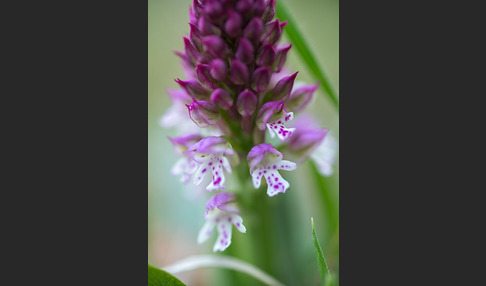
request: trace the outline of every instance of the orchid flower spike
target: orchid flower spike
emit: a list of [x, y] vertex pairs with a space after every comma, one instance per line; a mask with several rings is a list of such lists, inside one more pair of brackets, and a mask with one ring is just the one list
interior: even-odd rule
[[218, 236], [213, 248], [213, 252], [219, 251], [223, 251], [231, 244], [232, 230], [232, 223], [241, 233], [246, 233], [246, 229], [244, 225], [235, 202], [235, 196], [234, 194], [222, 192], [215, 195], [207, 202], [205, 218], [206, 221], [199, 233], [197, 242], [200, 244], [209, 239], [209, 238], [213, 233], [215, 226], [218, 232]]
[[281, 159], [283, 159], [283, 155], [275, 148], [270, 144], [260, 144], [253, 147], [249, 153], [247, 159], [250, 165], [250, 173], [252, 177], [253, 184], [256, 189], [260, 188], [261, 178], [265, 177], [268, 186], [267, 191], [268, 196], [272, 197], [280, 193], [284, 193], [289, 187], [289, 183], [280, 176], [278, 170], [284, 170], [291, 171], [296, 169], [296, 163]]
[[223, 169], [230, 173], [232, 172], [231, 166], [226, 156], [233, 156], [234, 154], [231, 144], [221, 137], [211, 136], [203, 139], [190, 147], [186, 152], [188, 154], [192, 157], [192, 159], [198, 163], [198, 167], [194, 179], [194, 184], [199, 185], [206, 178], [211, 178], [206, 176], [210, 172], [212, 177], [211, 182], [207, 185], [206, 190], [210, 191], [215, 190], [221, 190], [225, 189], [224, 182], [225, 184], [225, 177]]

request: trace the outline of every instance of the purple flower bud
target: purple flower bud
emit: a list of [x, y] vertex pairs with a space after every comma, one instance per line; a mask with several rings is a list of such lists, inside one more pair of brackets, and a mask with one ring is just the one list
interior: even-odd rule
[[228, 73], [228, 69], [226, 64], [223, 60], [219, 59], [216, 59], [211, 62], [211, 68], [210, 73], [213, 78], [219, 81], [224, 81], [226, 78]]
[[263, 43], [269, 43], [273, 45], [274, 44], [280, 39], [281, 35], [281, 26], [278, 18], [276, 20], [266, 23], [263, 31], [262, 40]]
[[236, 59], [233, 59], [231, 63], [230, 72], [230, 78], [233, 83], [238, 85], [242, 85], [246, 83], [248, 80], [249, 75], [247, 66], [242, 62]]
[[189, 7], [189, 13], [190, 23], [195, 24], [199, 23], [198, 22], [198, 19], [195, 14], [194, 9], [191, 7]]
[[284, 77], [277, 83], [272, 92], [272, 100], [276, 101], [277, 100], [285, 100], [285, 99], [290, 93], [293, 87], [293, 84], [298, 72], [297, 72], [290, 76]]
[[248, 12], [249, 12], [252, 7], [252, 0], [240, 0], [237, 2], [236, 9], [239, 11], [244, 14]]
[[183, 38], [184, 42], [184, 46], [186, 58], [191, 65], [191, 66], [195, 66], [199, 58], [199, 54], [196, 49], [192, 44], [188, 38], [184, 37]]
[[232, 10], [230, 10], [226, 13], [228, 13], [228, 17], [225, 24], [225, 30], [227, 34], [231, 37], [236, 37], [240, 34], [242, 26], [242, 19], [240, 15]]
[[259, 50], [256, 62], [258, 66], [262, 66], [269, 67], [274, 63], [276, 55], [275, 49], [274, 49], [272, 44], [264, 44]]
[[202, 10], [203, 8], [202, 4], [198, 1], [200, 0], [193, 0], [193, 8], [194, 14], [196, 18], [199, 18]]
[[262, 34], [263, 30], [263, 25], [260, 18], [256, 17], [254, 17], [247, 25], [245, 29], [244, 30], [243, 35], [248, 39], [255, 45], [259, 43], [261, 34]]
[[190, 27], [190, 35], [189, 37], [192, 43], [196, 48], [197, 50], [201, 51], [203, 50], [202, 37], [201, 33], [199, 29], [195, 24], [189, 23]]
[[263, 14], [265, 9], [265, 5], [264, 0], [254, 0], [253, 9], [253, 15], [256, 17], [262, 17]]
[[269, 156], [275, 161], [283, 159], [283, 155], [274, 147], [270, 144], [261, 144], [254, 146], [248, 154], [247, 159], [247, 160], [250, 165], [250, 173], [253, 173], [253, 169], [254, 169], [256, 165], [260, 164], [265, 157], [265, 155]]
[[254, 59], [254, 48], [252, 44], [248, 39], [244, 38], [240, 38], [238, 43], [238, 47], [235, 55], [237, 59], [241, 60], [243, 62], [248, 64], [252, 62]]
[[191, 104], [186, 105], [188, 109], [190, 117], [199, 127], [203, 128], [208, 127], [215, 124], [219, 118], [219, 114], [218, 110], [212, 103], [205, 101], [198, 101], [194, 100]]
[[212, 93], [210, 98], [213, 103], [218, 107], [224, 110], [228, 110], [233, 104], [233, 98], [231, 94], [231, 93], [224, 89], [220, 88], [218, 88]]
[[205, 17], [200, 17], [198, 23], [199, 30], [201, 31], [202, 35], [206, 36], [207, 35], [213, 35], [220, 36], [221, 34], [221, 30], [216, 26], [208, 19]]
[[260, 130], [264, 130], [266, 129], [266, 125], [267, 123], [275, 121], [285, 116], [287, 113], [284, 102], [280, 101], [276, 102], [272, 101], [273, 102], [268, 102], [263, 105], [259, 110], [256, 120], [256, 124], [257, 126]]
[[196, 81], [195, 80], [183, 81], [179, 79], [174, 80], [192, 97], [199, 100], [203, 99], [203, 100], [208, 98], [209, 94], [209, 90], [208, 90], [203, 87]]
[[302, 87], [297, 88], [293, 91], [291, 93], [285, 100], [285, 105], [288, 109], [292, 111], [299, 112], [303, 110], [309, 103], [311, 100], [314, 93], [317, 89], [318, 88], [318, 84], [317, 83], [313, 85], [300, 86]]
[[253, 73], [251, 81], [251, 88], [257, 92], [261, 92], [265, 90], [267, 87], [269, 83], [271, 76], [271, 72], [268, 68], [264, 67], [261, 67], [256, 69]]
[[274, 72], [278, 73], [279, 72], [282, 70], [283, 66], [285, 63], [288, 51], [289, 51], [292, 46], [290, 43], [288, 46], [278, 47], [276, 53], [276, 59], [273, 66]]
[[202, 40], [205, 50], [208, 53], [215, 58], [220, 58], [224, 56], [225, 56], [227, 47], [223, 39], [218, 36], [207, 36], [202, 39]]
[[265, 23], [272, 20], [274, 18], [275, 14], [275, 8], [276, 0], [268, 0], [266, 4], [265, 5], [265, 9], [262, 18]]
[[245, 117], [253, 114], [257, 108], [258, 100], [257, 96], [252, 92], [248, 90], [245, 90], [238, 95], [237, 104], [237, 109], [239, 113], [240, 114]]
[[223, 8], [220, 2], [221, 1], [206, 1], [204, 4], [203, 2], [205, 14], [206, 13], [210, 18], [217, 18], [222, 15], [223, 11]]
[[195, 73], [198, 80], [203, 86], [209, 89], [215, 89], [216, 87], [210, 75], [211, 66], [204, 64], [199, 64], [195, 69]]

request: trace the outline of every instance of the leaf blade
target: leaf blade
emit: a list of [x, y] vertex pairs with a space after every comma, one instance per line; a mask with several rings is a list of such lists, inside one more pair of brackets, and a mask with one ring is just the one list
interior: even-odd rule
[[185, 286], [187, 285], [183, 283], [177, 278], [165, 271], [158, 268], [154, 267], [149, 264], [148, 267], [148, 286]]
[[319, 270], [321, 281], [321, 285], [331, 285], [331, 278], [327, 264], [321, 247], [316, 234], [315, 229], [313, 218], [311, 216], [311, 221], [314, 245], [317, 257]]

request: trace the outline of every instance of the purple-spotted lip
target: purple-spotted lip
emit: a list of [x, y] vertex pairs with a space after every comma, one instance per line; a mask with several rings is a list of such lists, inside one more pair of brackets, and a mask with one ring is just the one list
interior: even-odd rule
[[267, 152], [271, 154], [276, 155], [280, 160], [284, 158], [283, 157], [282, 153], [277, 150], [272, 144], [266, 144], [265, 143], [254, 146], [248, 154], [247, 159], [247, 160], [250, 164], [250, 173], [253, 173], [255, 166], [259, 164], [265, 157], [265, 155]]
[[206, 215], [211, 209], [212, 211], [215, 207], [223, 211], [230, 212], [237, 212], [237, 211], [234, 206], [232, 207], [227, 204], [235, 202], [235, 195], [231, 193], [228, 193], [222, 192], [215, 195], [207, 202], [206, 207]]

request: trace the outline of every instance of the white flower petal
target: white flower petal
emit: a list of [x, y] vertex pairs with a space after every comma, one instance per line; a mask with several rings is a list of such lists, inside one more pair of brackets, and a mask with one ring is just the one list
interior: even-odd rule
[[223, 166], [228, 173], [232, 173], [232, 169], [228, 159], [224, 156], [222, 156], [222, 162]]
[[183, 157], [176, 161], [176, 162], [172, 168], [171, 170], [171, 174], [176, 175], [178, 175], [184, 172], [184, 171], [187, 167], [187, 159], [184, 157]]
[[208, 161], [201, 163], [195, 174], [194, 179], [194, 183], [195, 185], [199, 185], [204, 178], [208, 172]]
[[219, 217], [220, 221], [218, 222], [217, 223], [218, 235], [217, 240], [213, 248], [213, 252], [220, 251], [224, 251], [231, 243], [232, 229], [232, 225], [227, 220], [227, 216], [222, 216], [224, 217]]
[[272, 197], [273, 196], [277, 195], [279, 193], [284, 193], [289, 187], [289, 183], [281, 177], [281, 176], [277, 170], [272, 169], [268, 169], [264, 171], [264, 175], [267, 181], [268, 186], [267, 191], [268, 196]]
[[207, 220], [201, 229], [198, 236], [197, 242], [200, 244], [206, 241], [212, 234], [213, 230], [215, 226], [215, 222], [213, 220], [209, 219], [210, 220]]
[[297, 165], [296, 164], [296, 163], [286, 160], [281, 160], [277, 165], [277, 169], [285, 170], [290, 171], [295, 170]]
[[252, 180], [254, 188], [257, 189], [259, 188], [261, 184], [261, 180], [263, 176], [263, 168], [261, 167], [257, 168], [256, 168], [251, 175], [252, 175]]
[[243, 220], [242, 220], [241, 216], [240, 216], [236, 214], [232, 214], [229, 219], [231, 220], [231, 221], [240, 232], [245, 233], [246, 233], [246, 228], [243, 224]]

